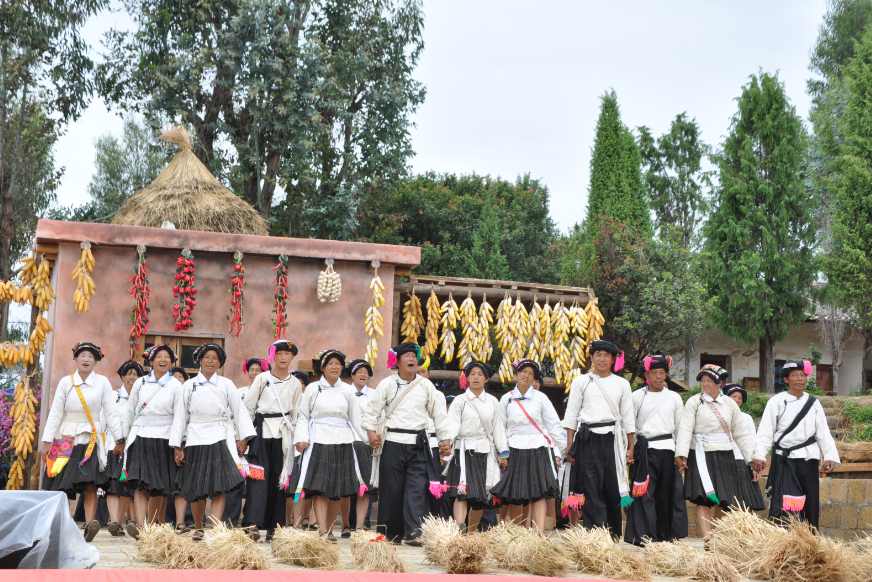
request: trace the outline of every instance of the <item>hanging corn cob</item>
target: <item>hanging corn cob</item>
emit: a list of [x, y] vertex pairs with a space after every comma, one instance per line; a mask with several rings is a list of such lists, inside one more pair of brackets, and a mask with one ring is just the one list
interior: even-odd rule
[[9, 477], [7, 485], [8, 490], [16, 490], [21, 489], [24, 483], [24, 475], [23, 471], [28, 455], [33, 452], [34, 438], [38, 431], [36, 411], [39, 403], [27, 384], [20, 380], [14, 390], [14, 401], [11, 412], [11, 416], [14, 420], [11, 432], [11, 446], [17, 458], [10, 469]]
[[592, 342], [601, 339], [602, 335], [602, 326], [605, 322], [605, 320], [594, 301], [590, 301], [585, 308], [585, 312], [587, 324], [587, 333], [585, 338], [586, 344], [586, 351], [589, 351], [589, 347]]
[[401, 333], [404, 342], [409, 342], [418, 343], [418, 337], [421, 330], [426, 324], [423, 315], [420, 301], [414, 293], [414, 286], [409, 297], [403, 308], [403, 322], [401, 326]]
[[0, 344], [0, 363], [4, 367], [10, 368], [20, 363], [27, 365], [33, 362], [33, 353], [29, 345], [22, 342], [7, 342]]
[[497, 320], [495, 328], [495, 334], [502, 357], [498, 372], [499, 373], [501, 382], [506, 382], [512, 377], [511, 356], [509, 353], [512, 337], [511, 321], [514, 312], [509, 292], [507, 290], [504, 297], [497, 309]]
[[32, 286], [38, 275], [38, 268], [36, 260], [36, 254], [34, 253], [31, 257], [27, 257], [22, 260], [22, 269], [19, 275], [20, 280], [22, 285], [26, 287]]
[[441, 320], [443, 332], [440, 340], [442, 345], [440, 354], [444, 359], [445, 363], [451, 362], [454, 357], [456, 339], [454, 335], [453, 330], [457, 327], [458, 317], [458, 307], [454, 301], [451, 293], [449, 293], [449, 298], [441, 307]]
[[548, 357], [554, 358], [553, 349], [552, 315], [553, 311], [549, 303], [549, 299], [546, 297], [546, 305], [542, 308], [540, 316], [541, 318], [542, 336], [541, 343], [542, 347], [541, 352], [541, 358]]
[[458, 354], [461, 368], [466, 366], [471, 361], [478, 358], [478, 352], [481, 344], [483, 344], [483, 335], [480, 330], [479, 317], [476, 311], [476, 308], [470, 292], [467, 297], [462, 303], [460, 307], [460, 319], [462, 327], [463, 338], [458, 349]]
[[438, 347], [439, 337], [439, 326], [441, 318], [441, 308], [435, 292], [431, 286], [431, 294], [427, 303], [427, 317], [425, 333], [425, 343], [422, 349], [422, 357], [425, 358], [435, 354]]
[[0, 302], [13, 302], [22, 304], [31, 303], [33, 302], [33, 297], [30, 286], [20, 285], [10, 281], [4, 283], [0, 283]]
[[527, 358], [540, 363], [542, 358], [543, 348], [542, 340], [544, 339], [545, 329], [542, 320], [542, 307], [538, 304], [536, 295], [534, 295], [533, 301], [529, 315], [530, 325], [531, 329], [530, 344], [527, 353]]
[[587, 344], [584, 338], [587, 330], [587, 323], [585, 311], [578, 304], [577, 298], [569, 310], [569, 319], [573, 336], [570, 345], [571, 368], [567, 375], [566, 384], [568, 393], [571, 382], [578, 376], [582, 374], [582, 369], [586, 362], [586, 354], [585, 349]]
[[493, 354], [493, 347], [490, 340], [490, 327], [493, 323], [493, 308], [487, 302], [486, 294], [484, 294], [482, 300], [479, 310], [479, 324], [480, 330], [483, 335], [483, 341], [477, 355], [478, 360], [484, 362], [488, 362]]
[[[36, 324], [31, 334], [29, 342], [30, 350], [32, 354], [38, 354], [42, 352], [46, 341], [47, 334], [51, 332], [52, 328], [48, 321], [40, 313], [36, 320]], [[32, 355], [29, 359], [29, 363], [33, 363], [34, 359]]]
[[564, 301], [562, 301], [554, 307], [552, 311], [551, 323], [553, 327], [553, 336], [550, 351], [551, 357], [554, 364], [555, 374], [558, 383], [564, 383], [571, 368], [572, 362], [570, 352], [567, 346], [571, 326], [568, 311], [565, 307]]
[[48, 261], [41, 255], [41, 260], [37, 268], [36, 275], [33, 281], [33, 290], [35, 298], [35, 305], [39, 310], [44, 312], [48, 310], [53, 300], [56, 296], [51, 287], [50, 282], [50, 266]]
[[74, 305], [76, 310], [79, 314], [89, 311], [89, 303], [91, 295], [96, 295], [96, 287], [92, 275], [95, 266], [95, 262], [90, 249], [91, 245], [90, 241], [83, 241], [80, 245], [82, 252], [81, 258], [77, 263], [72, 273], [72, 280], [78, 279], [77, 289], [74, 293]]
[[378, 275], [378, 267], [376, 267], [373, 279], [370, 284], [370, 287], [373, 291], [373, 304], [367, 311], [365, 318], [365, 326], [369, 339], [367, 343], [365, 359], [373, 367], [378, 357], [378, 338], [383, 336], [383, 319], [378, 308], [385, 305], [385, 300], [381, 291], [385, 288]]
[[510, 380], [514, 374], [511, 363], [524, 357], [527, 350], [527, 344], [532, 328], [527, 311], [521, 300], [519, 294], [514, 305], [510, 308], [511, 312], [508, 323], [509, 338], [503, 351], [503, 359], [500, 366], [500, 375], [503, 382]]

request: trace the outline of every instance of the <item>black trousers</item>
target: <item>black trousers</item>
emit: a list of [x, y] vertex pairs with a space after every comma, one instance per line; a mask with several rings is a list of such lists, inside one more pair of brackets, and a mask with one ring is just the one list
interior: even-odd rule
[[250, 445], [247, 459], [250, 464], [262, 466], [264, 470], [265, 480], [247, 479], [246, 501], [241, 523], [247, 526], [254, 525], [261, 529], [272, 529], [285, 526], [286, 493], [278, 487], [284, 459], [281, 438], [261, 439], [259, 446]]
[[680, 539], [688, 537], [689, 533], [688, 514], [686, 502], [684, 495], [684, 483], [682, 475], [675, 464], [673, 458], [673, 468], [675, 476], [675, 486], [673, 512], [672, 532], [675, 539]]
[[[819, 491], [819, 461], [815, 459], [806, 460], [789, 458], [784, 461], [795, 469], [798, 483], [806, 498], [803, 510], [794, 514], [783, 511], [782, 507], [774, 501], [775, 497], [774, 492], [770, 501], [770, 519], [787, 519], [790, 515], [794, 515], [800, 519], [806, 521], [815, 528], [819, 527], [820, 506]], [[769, 482], [773, 482], [773, 477], [770, 473]]]
[[[453, 505], [452, 500], [445, 492], [438, 500], [435, 496], [429, 494], [429, 503], [430, 513], [434, 516], [448, 520], [452, 519], [452, 509]], [[439, 448], [436, 447], [431, 449], [432, 459], [441, 483], [445, 482], [446, 478], [442, 473], [443, 466], [441, 466]]]
[[427, 468], [430, 452], [427, 448], [420, 448], [414, 444], [403, 444], [390, 441], [385, 441], [379, 465], [379, 509], [377, 519], [377, 532], [384, 534], [390, 541], [398, 541], [405, 537], [419, 537], [421, 523], [429, 508], [427, 498], [429, 486]]
[[223, 522], [231, 527], [239, 527], [241, 520], [242, 502], [247, 484], [246, 482], [243, 486], [224, 493], [225, 501], [225, 506], [222, 518]]
[[634, 500], [632, 504], [627, 510], [627, 522], [624, 538], [627, 543], [642, 546], [646, 536], [654, 542], [670, 541], [675, 539], [672, 526], [674, 517], [675, 473], [674, 451], [649, 448], [647, 452], [648, 458], [648, 474], [649, 480], [647, 492]]
[[585, 444], [584, 458], [575, 461], [581, 463], [581, 479], [585, 500], [582, 512], [583, 524], [585, 528], [608, 527], [614, 539], [619, 540], [622, 533], [622, 513], [620, 503], [621, 499], [617, 477], [614, 448], [614, 433], [603, 434], [591, 433]]

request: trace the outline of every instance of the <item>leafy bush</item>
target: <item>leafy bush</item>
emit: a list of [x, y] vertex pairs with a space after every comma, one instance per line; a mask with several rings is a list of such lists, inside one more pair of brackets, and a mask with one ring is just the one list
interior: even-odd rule
[[761, 418], [768, 400], [768, 399], [762, 396], [757, 392], [749, 391], [747, 400], [741, 407], [742, 411], [756, 418]]
[[842, 407], [842, 413], [848, 419], [851, 424], [867, 424], [872, 423], [872, 406], [865, 407], [860, 405], [855, 401], [846, 401]]

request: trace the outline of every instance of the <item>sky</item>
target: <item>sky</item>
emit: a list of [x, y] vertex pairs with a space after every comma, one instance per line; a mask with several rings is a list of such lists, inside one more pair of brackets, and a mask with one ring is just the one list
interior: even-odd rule
[[[584, 219], [587, 199], [589, 164], [602, 93], [615, 89], [624, 123], [632, 128], [646, 124], [656, 136], [666, 132], [675, 115], [685, 112], [699, 121], [703, 141], [718, 146], [726, 135], [743, 85], [758, 71], [777, 72], [797, 113], [807, 119], [809, 99], [805, 92], [809, 55], [825, 11], [825, 0], [638, 1], [538, 0], [425, 0], [425, 49], [415, 76], [427, 86], [427, 98], [413, 117], [412, 143], [416, 154], [411, 163], [414, 171], [487, 174], [511, 180], [526, 173], [548, 185], [551, 195], [551, 214], [561, 231]], [[98, 100], [68, 130], [56, 146], [56, 163], [67, 169], [58, 193], [59, 203], [68, 206], [87, 202], [87, 186], [94, 169], [94, 139], [107, 132], [120, 135], [122, 120]], [[131, 21], [124, 12], [102, 13], [87, 24], [82, 34], [98, 51], [102, 34], [114, 26], [129, 29]]]

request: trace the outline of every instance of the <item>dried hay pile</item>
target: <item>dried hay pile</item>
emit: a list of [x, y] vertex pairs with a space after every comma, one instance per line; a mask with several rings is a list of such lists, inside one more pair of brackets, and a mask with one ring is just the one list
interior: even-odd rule
[[341, 563], [340, 556], [337, 545], [314, 533], [304, 531], [291, 527], [282, 527], [275, 530], [271, 544], [272, 555], [283, 563], [321, 570], [339, 570]]
[[491, 557], [497, 566], [510, 570], [527, 571], [536, 575], [555, 577], [561, 576], [569, 566], [569, 559], [562, 547], [553, 543], [543, 536], [536, 529], [528, 529], [509, 522], [503, 522], [497, 526], [489, 529], [485, 536], [490, 546]]
[[750, 578], [763, 579], [763, 573], [760, 568], [760, 562], [771, 545], [783, 539], [787, 534], [786, 530], [760, 518], [754, 513], [742, 511], [730, 511], [714, 523], [709, 543], [711, 551], [732, 563], [742, 575]]
[[459, 537], [451, 542], [445, 554], [445, 560], [442, 564], [448, 574], [476, 574], [484, 572], [489, 553], [490, 544], [484, 534], [474, 533]]
[[238, 528], [230, 528], [221, 522], [216, 522], [211, 530], [209, 543], [204, 561], [207, 569], [224, 570], [264, 570], [269, 569], [269, 563], [264, 554], [259, 550], [256, 542], [249, 538], [246, 532]]
[[678, 577], [706, 582], [739, 582], [742, 578], [737, 569], [727, 560], [714, 554], [704, 552], [698, 549], [678, 543], [666, 542], [646, 543], [643, 549], [645, 559], [653, 568], [655, 573], [665, 576]]
[[351, 536], [352, 550], [352, 559], [355, 569], [366, 572], [396, 572], [403, 573], [408, 570], [404, 560], [397, 552], [395, 547], [381, 535], [374, 536], [373, 532], [360, 530]]
[[855, 582], [861, 574], [858, 570], [858, 555], [844, 544], [821, 535], [816, 535], [807, 523], [798, 521], [791, 521], [787, 533], [768, 547], [766, 553], [759, 562], [759, 570], [765, 579], [775, 582]]
[[461, 534], [459, 526], [454, 520], [446, 520], [429, 514], [424, 520], [421, 527], [421, 538], [426, 559], [434, 564], [443, 565], [446, 563], [446, 555], [450, 546], [455, 540], [460, 538]]
[[140, 527], [140, 538], [132, 543], [138, 552], [138, 558], [155, 564], [164, 569], [198, 569], [205, 568], [205, 553], [204, 548], [194, 542], [190, 538], [177, 535], [170, 524], [147, 524]]
[[601, 575], [611, 578], [643, 581], [651, 579], [652, 569], [648, 563], [635, 555], [621, 550], [613, 540], [610, 531], [605, 528], [586, 529], [580, 524], [564, 530], [555, 543], [579, 572]]

